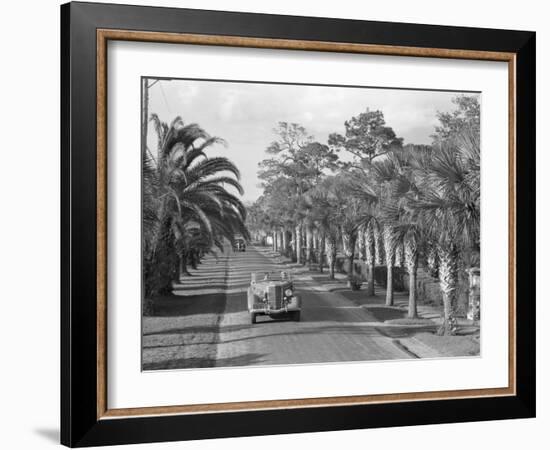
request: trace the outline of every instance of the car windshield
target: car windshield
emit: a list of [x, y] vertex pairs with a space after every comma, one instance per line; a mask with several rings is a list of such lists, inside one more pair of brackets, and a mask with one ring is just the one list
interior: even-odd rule
[[269, 281], [290, 281], [292, 277], [290, 272], [286, 271], [270, 271], [262, 272], [252, 272], [252, 282]]

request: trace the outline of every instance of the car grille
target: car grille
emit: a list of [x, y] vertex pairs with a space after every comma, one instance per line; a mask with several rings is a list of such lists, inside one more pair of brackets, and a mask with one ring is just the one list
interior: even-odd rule
[[282, 306], [283, 297], [282, 286], [269, 286], [268, 291], [268, 296], [270, 308], [275, 309], [280, 309]]

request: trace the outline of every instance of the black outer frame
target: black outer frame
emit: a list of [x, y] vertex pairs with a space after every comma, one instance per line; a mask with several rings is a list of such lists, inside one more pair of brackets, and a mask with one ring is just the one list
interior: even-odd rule
[[[531, 32], [303, 17], [89, 3], [69, 3], [61, 6], [61, 331], [61, 443], [70, 447], [321, 431], [535, 417], [535, 91], [535, 33]], [[107, 419], [96, 420], [97, 408], [96, 254], [96, 32], [97, 28], [322, 41], [505, 52], [516, 53], [516, 157], [517, 321], [516, 397], [475, 398], [272, 410]]]

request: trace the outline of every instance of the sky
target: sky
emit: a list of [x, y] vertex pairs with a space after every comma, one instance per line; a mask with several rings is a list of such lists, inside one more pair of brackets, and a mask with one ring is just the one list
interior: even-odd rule
[[[217, 145], [208, 149], [208, 156], [226, 156], [234, 162], [241, 172], [241, 182], [245, 192], [242, 199], [246, 202], [252, 202], [260, 196], [262, 191], [257, 175], [258, 163], [267, 157], [265, 150], [276, 137], [273, 131], [279, 121], [295, 122], [304, 126], [316, 141], [326, 144], [329, 134], [335, 132], [344, 134], [344, 122], [368, 109], [383, 111], [386, 122], [405, 143], [429, 144], [437, 122], [437, 111], [451, 111], [456, 109], [451, 100], [460, 93], [412, 90], [269, 84], [260, 83], [192, 80], [160, 80], [149, 89], [149, 114], [156, 113], [162, 121], [169, 123], [178, 115], [187, 123], [197, 123], [211, 135], [221, 137], [227, 142], [227, 146]], [[155, 150], [157, 139], [153, 127], [148, 126], [148, 147]]]

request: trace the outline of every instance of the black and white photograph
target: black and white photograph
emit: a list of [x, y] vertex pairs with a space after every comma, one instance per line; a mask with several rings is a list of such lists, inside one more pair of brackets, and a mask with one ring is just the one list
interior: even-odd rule
[[440, 1], [336, 2], [225, 0], [100, 0], [82, 1], [34, 0], [4, 3], [2, 27], [4, 151], [2, 245], [2, 428], [0, 448], [11, 450], [83, 448], [218, 450], [371, 450], [437, 450], [545, 448], [550, 428], [550, 340], [548, 286], [550, 239], [550, 140], [544, 130], [550, 122], [550, 36], [546, 3], [533, 0], [494, 3], [466, 0], [451, 6]]
[[241, 366], [254, 366], [465, 357], [480, 357], [480, 92], [424, 90], [379, 87], [294, 84], [243, 81], [141, 77], [142, 208], [142, 371]]

